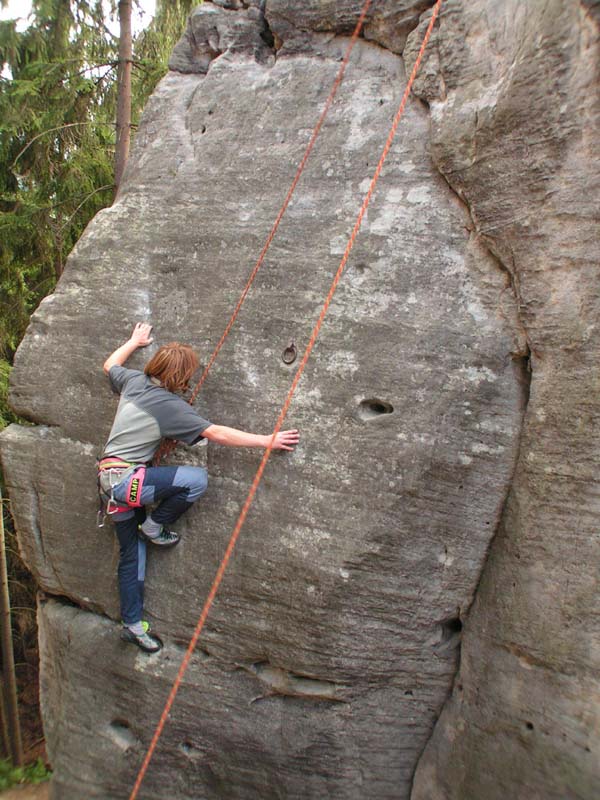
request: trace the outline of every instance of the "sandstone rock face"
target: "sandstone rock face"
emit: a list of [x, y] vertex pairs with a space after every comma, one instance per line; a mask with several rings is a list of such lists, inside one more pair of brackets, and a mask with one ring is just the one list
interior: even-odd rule
[[450, 184], [470, 207], [477, 233], [498, 259], [517, 298], [520, 323], [532, 357], [531, 393], [523, 428], [519, 460], [507, 505], [465, 630], [460, 667], [452, 693], [419, 766], [412, 795], [415, 800], [479, 798], [592, 798], [600, 796], [600, 696], [597, 689], [600, 670], [599, 517], [598, 472], [599, 436], [598, 361], [600, 354], [600, 249], [598, 235], [600, 172], [597, 155], [599, 108], [598, 4], [569, 2], [448, 3], [418, 91], [431, 107], [433, 158]]
[[[589, 85], [597, 22], [580, 4], [540, 3], [527, 18], [517, 5], [447, 2], [415, 98], [408, 108], [335, 299], [288, 417], [303, 439], [294, 454], [274, 454], [141, 794], [159, 798], [409, 798], [416, 765], [415, 797], [492, 797], [493, 769], [504, 771], [494, 790], [515, 797], [525, 778], [525, 751], [534, 763], [526, 787], [542, 792], [560, 779], [574, 797], [593, 798], [599, 775], [589, 736], [600, 704], [589, 689], [598, 654], [588, 639], [595, 613], [592, 537], [595, 397], [593, 391], [598, 293], [592, 266], [592, 192], [585, 193], [595, 107]], [[154, 324], [157, 343], [187, 340], [206, 358], [219, 337], [267, 236], [333, 81], [361, 3], [271, 2], [207, 2], [194, 12], [165, 77], [147, 107], [118, 201], [95, 218], [74, 251], [57, 290], [36, 312], [13, 369], [12, 405], [36, 426], [9, 428], [2, 436], [2, 456], [24, 555], [46, 595], [40, 604], [44, 712], [55, 799], [127, 797], [259, 459], [258, 452], [200, 447], [175, 453], [175, 461], [207, 464], [211, 483], [206, 498], [180, 522], [184, 540], [174, 552], [149, 554], [146, 599], [148, 618], [167, 643], [161, 655], [148, 657], [119, 641], [114, 547], [111, 529], [95, 529], [94, 454], [101, 451], [116, 406], [100, 367], [138, 319]], [[197, 402], [200, 412], [215, 422], [268, 433], [296, 370], [280, 357], [292, 339], [302, 351], [337, 267], [403, 91], [430, 1], [376, 3], [298, 189], [234, 329]], [[544, 106], [556, 72], [570, 91]], [[459, 677], [455, 680], [463, 625], [467, 626]], [[506, 765], [515, 756], [521, 766], [513, 775]], [[493, 736], [498, 715], [503, 745]]]

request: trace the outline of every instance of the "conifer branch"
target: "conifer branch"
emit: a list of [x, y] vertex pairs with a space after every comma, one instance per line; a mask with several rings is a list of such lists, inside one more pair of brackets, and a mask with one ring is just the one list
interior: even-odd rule
[[116, 127], [116, 123], [106, 121], [102, 122], [93, 120], [95, 121], [87, 121], [68, 123], [45, 130], [41, 132], [31, 139], [25, 147], [23, 147], [14, 160], [11, 165], [11, 171], [15, 167], [17, 162], [21, 157], [36, 140], [49, 133], [77, 126], [96, 125], [100, 125]]

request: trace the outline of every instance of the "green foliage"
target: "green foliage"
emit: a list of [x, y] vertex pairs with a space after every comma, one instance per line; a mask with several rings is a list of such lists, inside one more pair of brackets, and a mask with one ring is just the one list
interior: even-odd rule
[[117, 41], [105, 34], [101, 2], [71, 2], [67, 0], [37, 0], [32, 7], [34, 17], [31, 25], [23, 32], [17, 32], [14, 22], [0, 22], [0, 60], [13, 76], [0, 79], [0, 318], [0, 357], [10, 359], [23, 334], [30, 315], [41, 299], [51, 291], [62, 271], [66, 257], [91, 217], [100, 209], [112, 201], [112, 148], [115, 95], [114, 82], [109, 76], [115, 65]]
[[156, 14], [153, 20], [146, 30], [141, 34], [134, 46], [137, 68], [134, 72], [133, 87], [134, 106], [136, 99], [138, 105], [143, 106], [159, 80], [163, 77], [167, 70], [167, 63], [174, 46], [182, 35], [185, 25], [185, 21], [192, 9], [200, 5], [201, 0], [166, 0], [157, 3]]
[[11, 412], [8, 405], [8, 398], [9, 380], [11, 365], [4, 359], [0, 358], [0, 430], [14, 422], [20, 421], [18, 417]]
[[0, 791], [7, 789], [20, 784], [38, 784], [48, 780], [51, 776], [51, 772], [47, 768], [43, 761], [39, 758], [35, 763], [21, 767], [14, 767], [9, 760], [0, 760]]

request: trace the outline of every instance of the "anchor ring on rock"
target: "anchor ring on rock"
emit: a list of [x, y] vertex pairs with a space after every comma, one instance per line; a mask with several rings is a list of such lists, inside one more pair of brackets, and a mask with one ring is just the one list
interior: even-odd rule
[[284, 350], [282, 354], [282, 361], [288, 365], [293, 364], [297, 357], [297, 349], [295, 345], [293, 340], [291, 340], [288, 346]]

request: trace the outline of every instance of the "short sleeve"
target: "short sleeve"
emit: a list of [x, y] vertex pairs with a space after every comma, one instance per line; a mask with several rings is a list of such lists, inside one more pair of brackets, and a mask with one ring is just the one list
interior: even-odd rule
[[138, 371], [129, 369], [119, 365], [113, 365], [110, 369], [108, 374], [112, 386], [115, 391], [120, 394], [129, 380], [134, 377], [143, 374]]
[[193, 445], [202, 438], [202, 434], [212, 423], [199, 415], [189, 404], [179, 397], [173, 396], [168, 409], [162, 408], [159, 421], [161, 433], [165, 438], [181, 441], [189, 445]]

